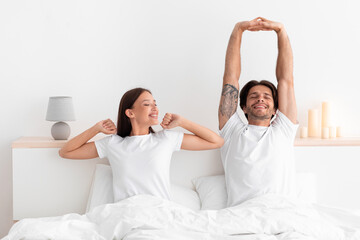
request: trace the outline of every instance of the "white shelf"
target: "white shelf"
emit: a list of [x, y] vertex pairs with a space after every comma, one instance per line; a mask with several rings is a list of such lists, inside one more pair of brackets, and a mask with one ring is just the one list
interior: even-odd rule
[[314, 138], [296, 138], [295, 141], [294, 145], [297, 146], [360, 146], [360, 137], [341, 137], [339, 138], [328, 139]]
[[[313, 138], [296, 138], [294, 145], [295, 147], [300, 146], [300, 147], [305, 146], [360, 146], [360, 137], [342, 137], [340, 138], [329, 139]], [[12, 148], [61, 148], [68, 140], [54, 140], [50, 137], [22, 137], [12, 142]], [[96, 140], [102, 137], [95, 137]]]
[[[18, 139], [12, 142], [12, 148], [59, 148], [63, 147], [68, 140], [54, 140], [53, 138], [49, 137], [34, 137], [28, 136], [30, 137], [21, 137]], [[96, 140], [102, 138], [102, 136], [96, 136], [91, 140]]]

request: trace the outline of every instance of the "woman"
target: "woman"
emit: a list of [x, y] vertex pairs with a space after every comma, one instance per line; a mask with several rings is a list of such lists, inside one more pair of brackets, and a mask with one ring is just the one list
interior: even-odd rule
[[[110, 119], [104, 120], [99, 122], [89, 129], [67, 142], [65, 146], [59, 151], [60, 156], [64, 158], [77, 159], [90, 159], [98, 157], [102, 158], [107, 157], [112, 168], [113, 178], [114, 202], [139, 194], [148, 194], [168, 199], [170, 199], [170, 181], [169, 176], [170, 162], [173, 151], [177, 151], [181, 149], [188, 150], [205, 150], [218, 148], [223, 145], [223, 139], [212, 131], [188, 120], [178, 115], [168, 113], [165, 115], [161, 124], [164, 130], [155, 133], [150, 126], [158, 124], [158, 109], [155, 101], [150, 91], [142, 88], [135, 88], [125, 93], [121, 99], [119, 108], [117, 129], [114, 124]], [[114, 134], [94, 142], [87, 142], [92, 138], [99, 133]], [[186, 134], [179, 132], [166, 130], [179, 126], [189, 131], [194, 134]]]

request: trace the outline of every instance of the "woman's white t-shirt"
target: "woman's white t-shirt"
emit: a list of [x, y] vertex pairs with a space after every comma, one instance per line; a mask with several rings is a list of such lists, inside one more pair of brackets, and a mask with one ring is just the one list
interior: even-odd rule
[[221, 150], [221, 156], [224, 168], [226, 183], [228, 194], [228, 207], [237, 205], [251, 198], [268, 193], [273, 193], [285, 195], [294, 195], [295, 170], [294, 163], [294, 141], [298, 125], [293, 123], [281, 112], [277, 111], [276, 117], [268, 127], [245, 124], [236, 113], [230, 118], [219, 133], [224, 138], [225, 142]]
[[147, 194], [160, 197], [166, 199], [170, 199], [170, 177], [169, 177], [171, 157], [173, 152], [180, 150], [183, 137], [183, 133], [174, 131], [164, 130], [146, 135], [128, 136], [124, 138], [117, 135], [112, 135], [99, 140], [95, 141], [95, 145], [100, 158], [107, 157], [112, 168], [113, 176], [114, 203], [138, 194]]

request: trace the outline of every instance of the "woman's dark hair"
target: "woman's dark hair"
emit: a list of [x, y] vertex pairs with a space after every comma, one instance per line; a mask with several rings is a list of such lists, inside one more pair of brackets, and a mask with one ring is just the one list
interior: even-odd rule
[[[132, 126], [130, 120], [126, 114], [125, 115], [125, 110], [133, 108], [134, 103], [142, 93], [146, 91], [152, 94], [150, 90], [142, 88], [135, 88], [126, 92], [122, 97], [119, 106], [118, 114], [117, 129], [117, 135], [118, 135], [124, 138], [125, 137], [130, 135], [132, 128]], [[149, 128], [149, 132], [154, 133], [154, 131], [150, 126]]]
[[[255, 86], [262, 85], [268, 87], [271, 91], [274, 102], [274, 108], [277, 109], [278, 109], [278, 97], [277, 90], [273, 83], [269, 82], [271, 81], [263, 80], [259, 81], [255, 80], [251, 80], [241, 89], [240, 94], [240, 107], [242, 110], [245, 106], [246, 108], [247, 101], [247, 97], [249, 92], [251, 88]], [[246, 118], [248, 118], [247, 114], [245, 114]]]

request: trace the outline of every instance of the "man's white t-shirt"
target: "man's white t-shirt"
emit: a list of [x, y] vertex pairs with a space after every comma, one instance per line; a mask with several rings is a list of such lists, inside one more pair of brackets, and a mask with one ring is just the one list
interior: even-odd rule
[[294, 145], [293, 147], [298, 124], [294, 124], [281, 112], [277, 111], [275, 118], [268, 127], [245, 124], [236, 113], [229, 119], [220, 132], [220, 135], [224, 138], [225, 142], [221, 150], [221, 156], [224, 168], [228, 195], [228, 207], [234, 206], [254, 197], [269, 193], [273, 193], [287, 195], [293, 195], [295, 191], [295, 186]]
[[111, 135], [95, 142], [96, 149], [100, 158], [107, 157], [112, 168], [113, 176], [114, 203], [138, 194], [147, 194], [160, 197], [166, 199], [170, 199], [170, 175], [169, 177], [171, 157], [173, 152], [180, 150], [184, 134], [180, 132], [165, 130], [146, 135], [130, 136], [123, 138], [117, 135]]

